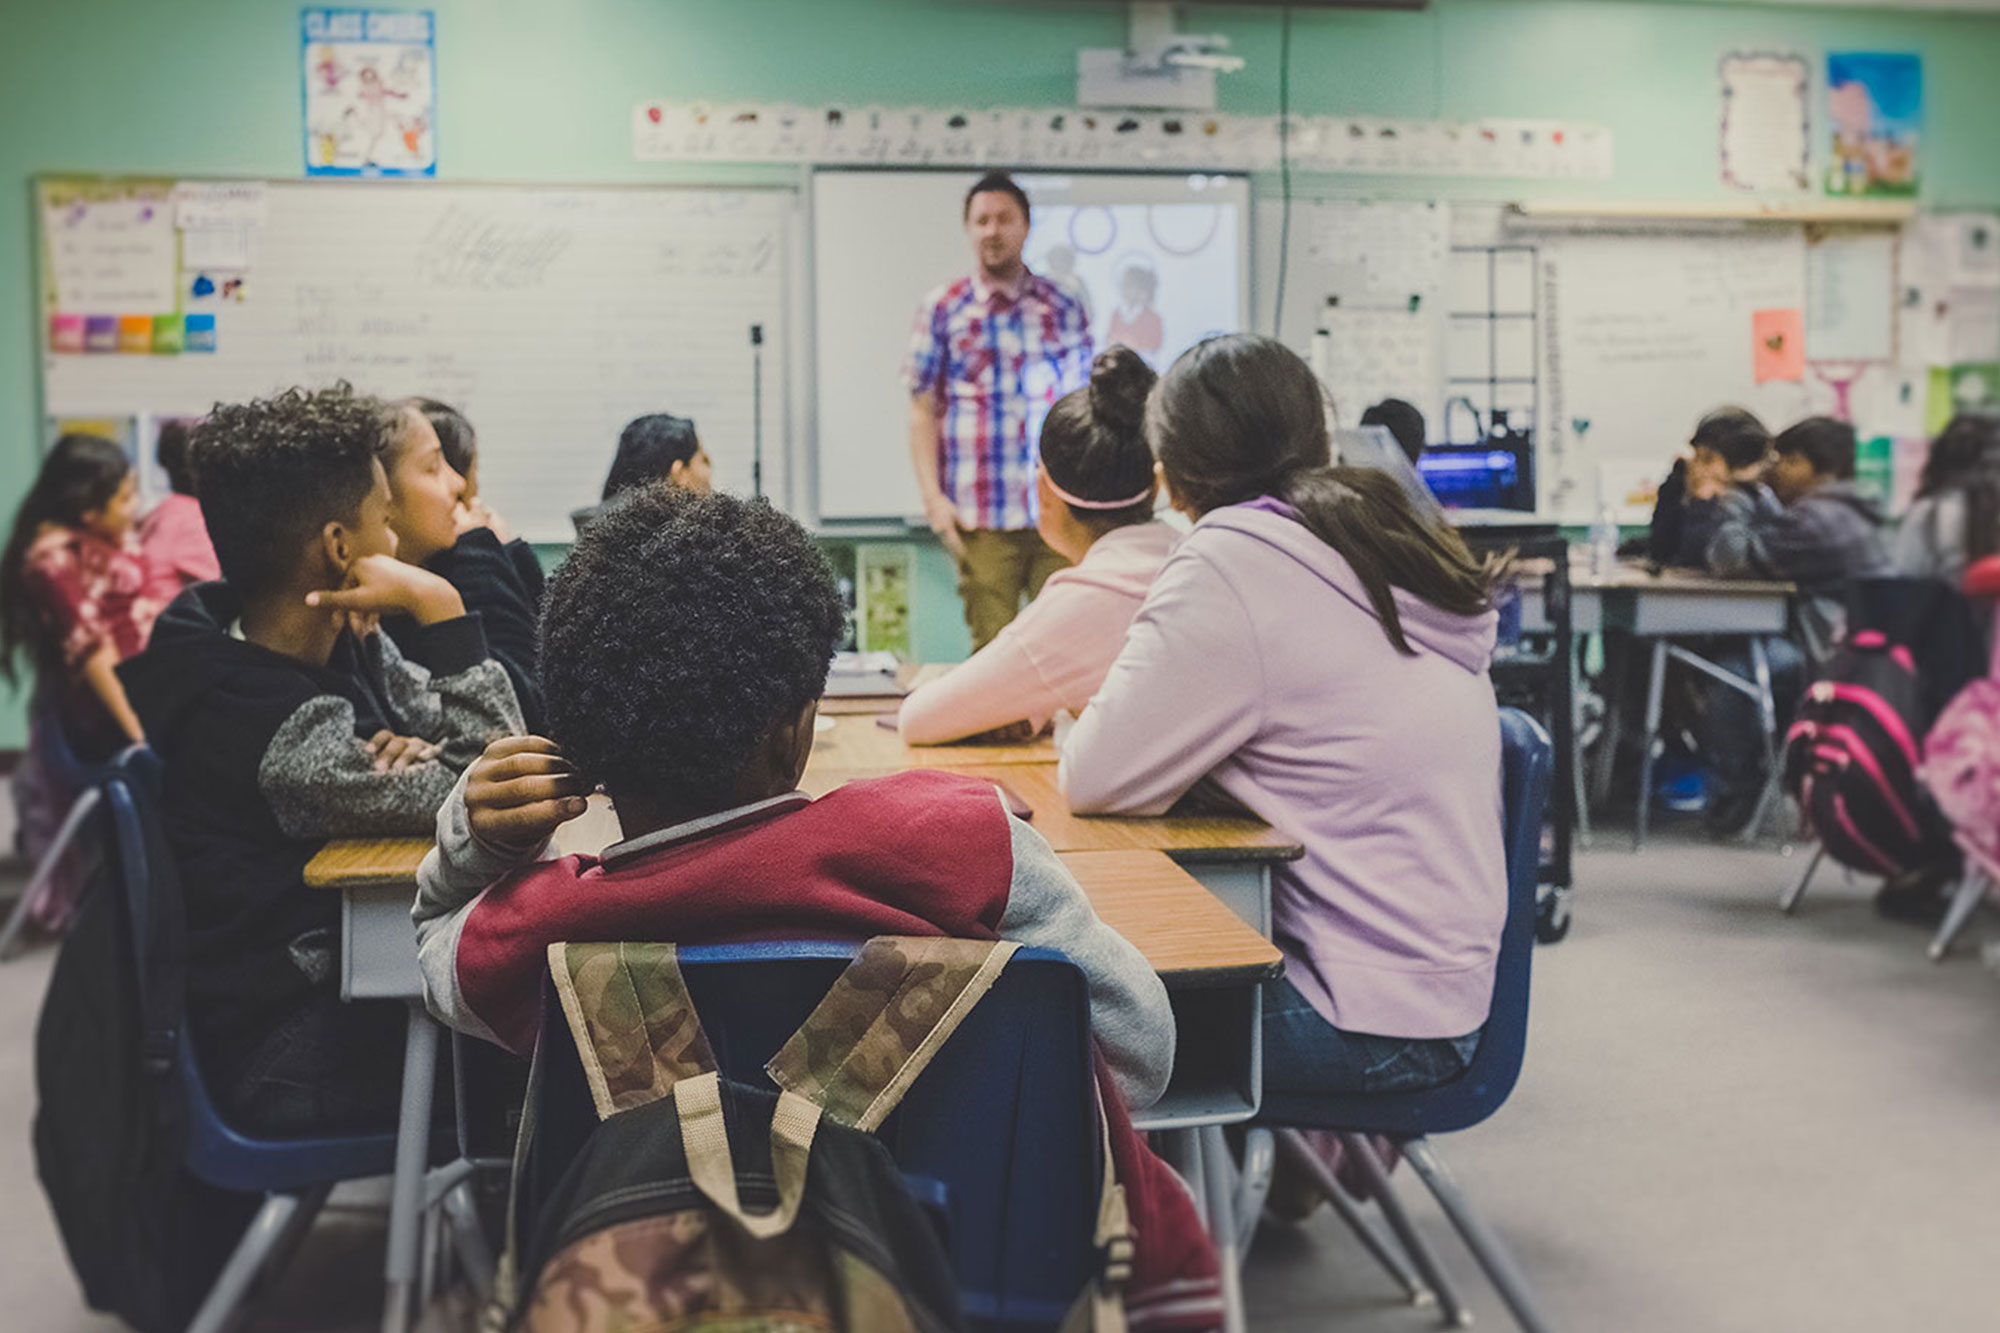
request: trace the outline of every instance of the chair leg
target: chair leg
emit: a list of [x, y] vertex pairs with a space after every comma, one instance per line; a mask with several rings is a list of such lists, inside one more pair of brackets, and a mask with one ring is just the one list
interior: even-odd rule
[[1240, 1251], [1237, 1239], [1240, 1229], [1233, 1211], [1236, 1190], [1228, 1147], [1220, 1126], [1205, 1126], [1198, 1131], [1198, 1150], [1202, 1159], [1201, 1175], [1207, 1199], [1207, 1220], [1218, 1258], [1225, 1333], [1244, 1333], [1247, 1327], [1241, 1284]]
[[1472, 1324], [1472, 1314], [1449, 1279], [1437, 1257], [1420, 1235], [1389, 1180], [1388, 1173], [1365, 1136], [1358, 1133], [1341, 1133], [1338, 1137], [1345, 1151], [1353, 1155], [1390, 1227], [1425, 1283], [1436, 1295], [1445, 1324], [1464, 1327]]
[[293, 1195], [274, 1194], [268, 1196], [240, 1242], [231, 1255], [187, 1329], [187, 1333], [223, 1333], [233, 1322], [246, 1295], [283, 1236], [300, 1203]]
[[297, 1206], [280, 1235], [275, 1240], [258, 1276], [258, 1284], [261, 1289], [278, 1280], [288, 1268], [303, 1244], [332, 1190], [331, 1183], [307, 1188], [299, 1194]]
[[493, 1289], [495, 1266], [490, 1246], [480, 1221], [469, 1184], [461, 1184], [445, 1196], [442, 1208], [452, 1230], [453, 1246], [457, 1259], [474, 1291], [482, 1303], [490, 1297]]
[[1261, 1214], [1271, 1187], [1276, 1151], [1273, 1130], [1260, 1127], [1248, 1129], [1244, 1138], [1242, 1162], [1234, 1207], [1238, 1223], [1237, 1245], [1240, 1254], [1247, 1255]]
[[1652, 780], [1655, 762], [1662, 745], [1659, 735], [1669, 644], [1664, 638], [1653, 640], [1647, 691], [1645, 722], [1634, 830], [1633, 851], [1638, 852], [1643, 846], [1648, 827], [1652, 794]]
[[46, 891], [60, 869], [66, 853], [85, 821], [102, 799], [99, 788], [88, 787], [73, 801], [21, 894], [4, 927], [0, 929], [0, 961], [10, 957], [18, 938], [34, 906]]
[[1437, 1295], [1415, 1272], [1361, 1211], [1356, 1201], [1350, 1198], [1321, 1158], [1296, 1130], [1281, 1130], [1278, 1149], [1289, 1168], [1304, 1172], [1318, 1187], [1331, 1206], [1376, 1261], [1404, 1291], [1410, 1303], [1418, 1308], [1437, 1304]]
[[1942, 962], [1956, 938], [1987, 894], [1990, 882], [1981, 870], [1968, 866], [1936, 935], [1928, 948], [1928, 956], [1932, 962]]
[[1779, 906], [1782, 913], [1788, 915], [1793, 913], [1826, 853], [1823, 845], [1817, 845], [1809, 859], [1803, 872], [1797, 881], [1781, 895]]
[[1529, 1283], [1496, 1234], [1476, 1215], [1425, 1139], [1419, 1138], [1404, 1145], [1405, 1155], [1438, 1202], [1508, 1308], [1523, 1333], [1550, 1333], [1550, 1326]]

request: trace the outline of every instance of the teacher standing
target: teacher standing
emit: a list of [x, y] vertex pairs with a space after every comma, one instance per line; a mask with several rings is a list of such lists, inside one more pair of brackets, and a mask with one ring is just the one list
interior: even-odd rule
[[975, 257], [974, 272], [933, 292], [919, 309], [905, 379], [911, 395], [910, 449], [926, 520], [958, 565], [960, 593], [975, 652], [993, 638], [1065, 561], [1036, 532], [1038, 443], [1042, 421], [1056, 398], [1088, 383], [1092, 349], [1088, 315], [1078, 299], [1026, 267], [1022, 256], [1030, 225], [1030, 201], [1010, 176], [995, 172], [978, 179], [965, 196], [961, 220]]

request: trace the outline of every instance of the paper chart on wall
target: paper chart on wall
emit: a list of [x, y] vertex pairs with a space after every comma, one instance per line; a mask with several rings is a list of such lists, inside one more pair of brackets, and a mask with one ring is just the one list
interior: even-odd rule
[[1807, 322], [1804, 353], [1813, 361], [1887, 361], [1893, 357], [1895, 328], [1896, 238], [1888, 232], [1828, 236], [1809, 246], [1807, 254]]
[[1811, 70], [1805, 58], [1796, 55], [1732, 53], [1721, 60], [1720, 170], [1723, 183], [1743, 190], [1803, 190], [1809, 188], [1808, 94]]
[[437, 163], [434, 28], [430, 11], [308, 8], [302, 12], [302, 66], [306, 173], [310, 176], [435, 176]]
[[647, 100], [633, 107], [633, 153], [640, 160], [773, 161], [895, 165], [989, 164], [1025, 167], [1118, 167], [1156, 169], [1273, 170], [1286, 158], [1301, 170], [1379, 174], [1606, 180], [1612, 171], [1612, 135], [1602, 126], [1547, 120], [1495, 119], [1468, 121], [1292, 116], [1281, 125], [1278, 117], [1218, 113], [1062, 108], [947, 108], [743, 103], [724, 105]]
[[176, 310], [176, 237], [170, 185], [134, 186], [108, 192], [73, 188], [52, 188], [44, 193], [42, 216], [53, 310], [88, 316]]

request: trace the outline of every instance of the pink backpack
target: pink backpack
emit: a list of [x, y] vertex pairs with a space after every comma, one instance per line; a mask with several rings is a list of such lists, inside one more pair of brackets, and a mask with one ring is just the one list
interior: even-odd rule
[[[1938, 807], [1950, 823], [1956, 843], [1987, 875], [2000, 879], [2000, 620], [1996, 620], [1996, 636], [1989, 677], [1972, 681], [1945, 706], [1925, 739], [1918, 775], [1932, 793]], [[1966, 573], [1964, 587], [1969, 597], [1980, 598], [2000, 597], [2000, 555], [1978, 560]]]

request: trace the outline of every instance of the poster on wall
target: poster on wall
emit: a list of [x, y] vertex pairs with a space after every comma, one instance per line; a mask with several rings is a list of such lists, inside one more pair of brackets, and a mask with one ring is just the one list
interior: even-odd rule
[[1803, 56], [1763, 53], [1732, 53], [1721, 60], [1720, 170], [1724, 184], [1742, 190], [1806, 190], [1810, 187], [1808, 110], [1809, 66]]
[[306, 173], [310, 176], [428, 177], [436, 175], [436, 105], [434, 23], [431, 11], [310, 8], [303, 11], [302, 66]]
[[1826, 179], [1826, 193], [1850, 196], [1913, 196], [1918, 193], [1923, 102], [1921, 57], [1912, 54], [1829, 53], [1826, 86], [1831, 137]]

